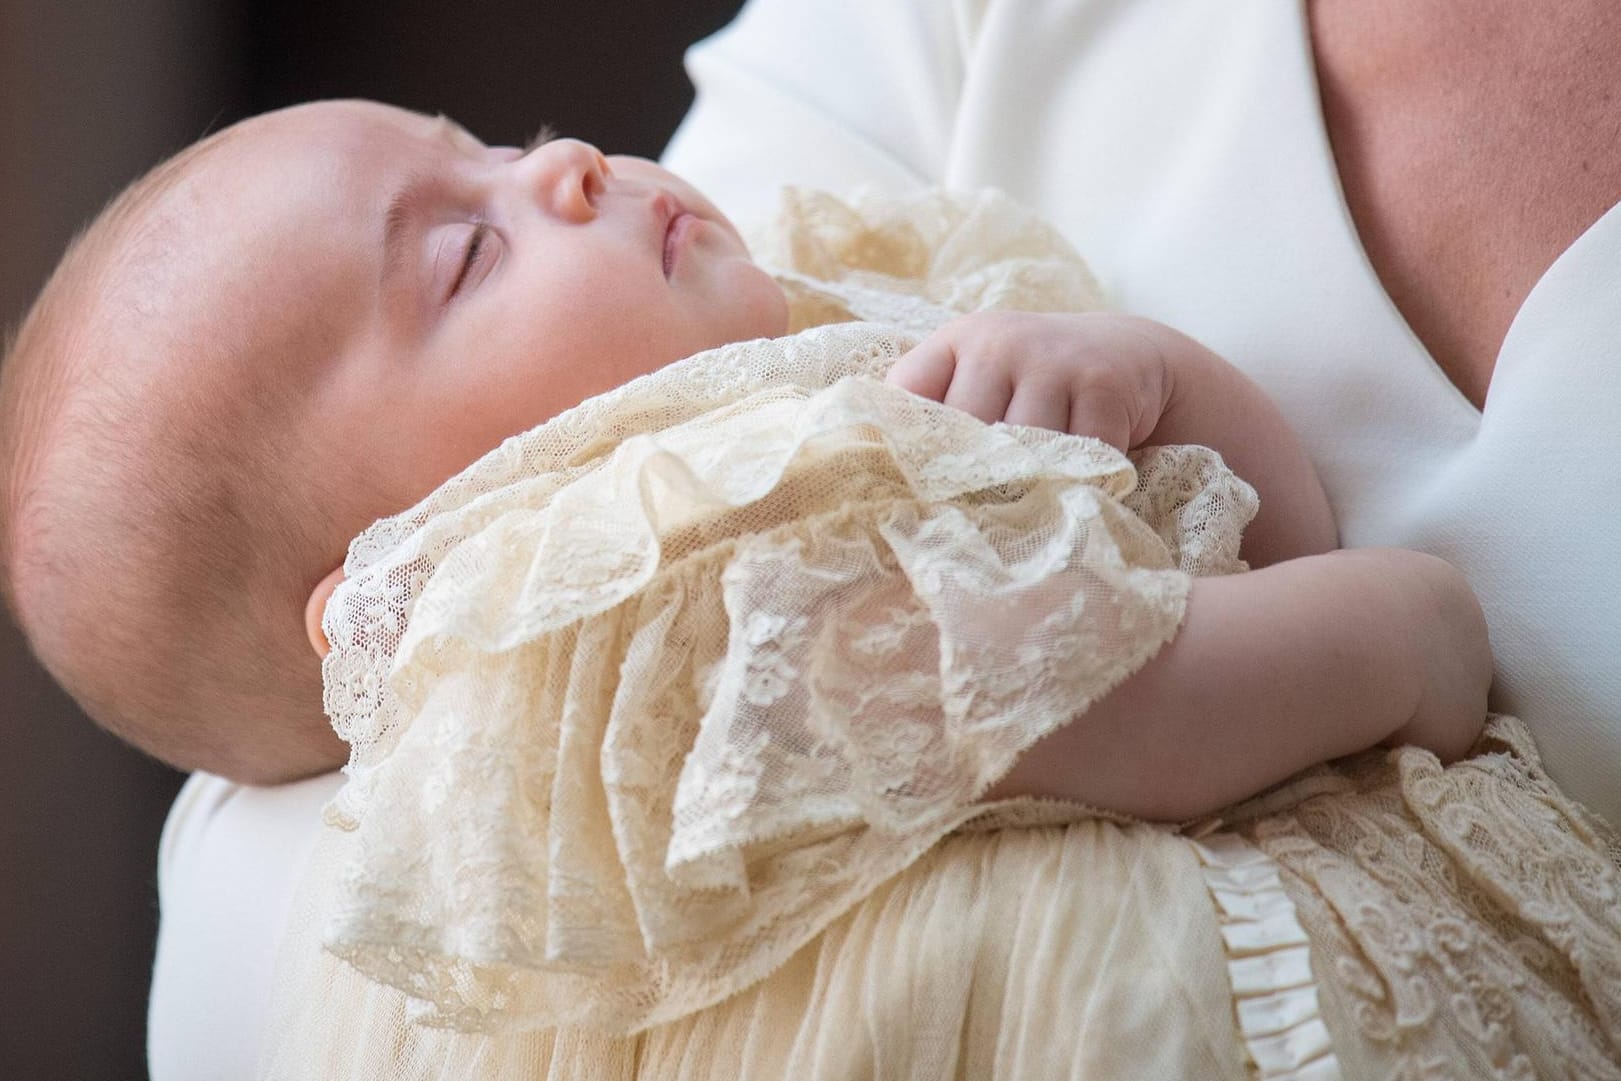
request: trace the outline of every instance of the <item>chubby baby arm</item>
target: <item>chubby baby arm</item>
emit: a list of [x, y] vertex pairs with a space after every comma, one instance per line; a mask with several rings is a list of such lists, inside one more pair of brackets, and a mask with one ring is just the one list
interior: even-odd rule
[[1484, 617], [1467, 582], [1448, 562], [1402, 549], [1356, 549], [1304, 557], [1246, 574], [1195, 580], [1181, 631], [1149, 663], [1070, 723], [1032, 747], [985, 797], [1042, 796], [1073, 800], [1152, 820], [1181, 821], [1211, 813], [1316, 763], [1388, 742], [1418, 743], [1448, 762], [1464, 755], [1482, 730], [1492, 669]]
[[986, 420], [1044, 427], [1099, 438], [1125, 451], [1145, 445], [1198, 444], [1216, 449], [1234, 471], [1257, 489], [1261, 510], [1245, 532], [1241, 555], [1253, 568], [1334, 549], [1338, 537], [1324, 491], [1299, 442], [1275, 404], [1242, 372], [1192, 339], [1155, 321], [1117, 313], [1051, 314], [988, 311], [953, 320], [895, 363], [888, 381]]
[[1325, 494], [1297, 439], [1272, 401], [1247, 377], [1197, 342], [1159, 323], [1115, 313], [1071, 314], [982, 313], [951, 322], [897, 362], [889, 381], [991, 421], [1028, 424], [1097, 437], [1121, 448], [1188, 443], [1212, 447], [1260, 493], [1260, 513], [1245, 532], [1242, 553], [1255, 572], [1194, 581], [1182, 629], [1152, 661], [1075, 721], [1032, 747], [988, 795], [1040, 795], [1071, 799], [1149, 819], [1180, 820], [1207, 814], [1319, 762], [1386, 742], [1414, 742], [1449, 760], [1464, 754], [1482, 728], [1492, 668], [1485, 623], [1472, 591], [1457, 570], [1438, 558], [1398, 549], [1335, 550], [1336, 532]]

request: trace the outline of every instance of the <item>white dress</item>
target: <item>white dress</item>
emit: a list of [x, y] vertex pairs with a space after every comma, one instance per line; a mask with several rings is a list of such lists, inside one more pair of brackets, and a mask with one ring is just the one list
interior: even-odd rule
[[[1621, 634], [1601, 531], [1621, 488], [1606, 459], [1621, 449], [1621, 376], [1604, 364], [1604, 342], [1621, 340], [1621, 321], [1604, 302], [1621, 271], [1621, 215], [1607, 214], [1563, 254], [1532, 292], [1506, 340], [1484, 414], [1473, 409], [1429, 359], [1378, 284], [1344, 207], [1321, 119], [1301, 10], [1278, 0], [966, 3], [756, 0], [734, 26], [691, 54], [701, 98], [667, 158], [739, 218], [761, 209], [782, 180], [847, 190], [852, 184], [1002, 186], [1061, 226], [1093, 264], [1116, 305], [1162, 319], [1198, 337], [1248, 371], [1282, 404], [1323, 474], [1347, 544], [1400, 544], [1438, 552], [1464, 568], [1484, 600], [1500, 665], [1494, 707], [1529, 718], [1555, 776], [1596, 810], [1621, 821], [1621, 725], [1614, 721]], [[268, 943], [333, 782], [259, 793], [199, 775], [176, 803], [159, 870], [164, 916], [151, 1000], [154, 1079], [248, 1076], [258, 1048]], [[206, 883], [224, 874], [235, 888], [205, 898]], [[215, 1009], [227, 987], [238, 1009]]]

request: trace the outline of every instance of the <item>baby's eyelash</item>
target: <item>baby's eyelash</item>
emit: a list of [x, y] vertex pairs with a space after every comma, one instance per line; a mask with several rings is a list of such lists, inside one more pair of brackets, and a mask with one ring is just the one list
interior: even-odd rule
[[558, 137], [558, 131], [548, 124], [543, 124], [525, 144], [522, 149], [525, 155], [542, 145]]
[[453, 297], [458, 294], [468, 275], [476, 263], [488, 235], [490, 227], [487, 222], [477, 221], [471, 234], [459, 271], [449, 290], [449, 295]]

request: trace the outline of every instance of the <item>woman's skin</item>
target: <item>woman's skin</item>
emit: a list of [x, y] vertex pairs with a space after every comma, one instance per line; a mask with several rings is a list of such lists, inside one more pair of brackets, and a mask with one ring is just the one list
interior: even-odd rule
[[1621, 7], [1608, 0], [1551, 0], [1531, 6], [1505, 0], [1310, 0], [1308, 11], [1325, 119], [1348, 205], [1371, 263], [1399, 311], [1445, 373], [1477, 408], [1483, 405], [1501, 343], [1527, 295], [1555, 259], [1586, 229], [1621, 199]]

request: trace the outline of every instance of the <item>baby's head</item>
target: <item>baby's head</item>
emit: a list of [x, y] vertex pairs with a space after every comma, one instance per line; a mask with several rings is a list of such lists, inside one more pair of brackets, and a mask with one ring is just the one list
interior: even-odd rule
[[336, 766], [345, 751], [322, 717], [319, 661], [306, 633], [306, 609], [326, 595], [352, 537], [377, 518], [406, 508], [498, 443], [598, 393], [707, 347], [784, 332], [787, 312], [779, 287], [752, 263], [733, 226], [694, 189], [647, 160], [605, 157], [577, 140], [548, 140], [526, 150], [485, 146], [451, 123], [372, 103], [342, 102], [302, 106], [246, 121], [187, 150], [124, 192], [69, 250], [20, 330], [0, 372], [0, 586], [41, 661], [94, 719], [173, 765], [266, 784]]

